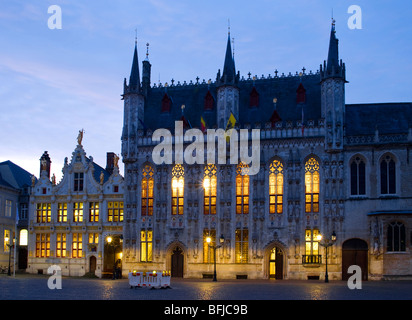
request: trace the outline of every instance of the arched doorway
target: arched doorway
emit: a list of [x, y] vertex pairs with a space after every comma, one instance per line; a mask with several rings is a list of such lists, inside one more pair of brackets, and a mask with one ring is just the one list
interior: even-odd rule
[[352, 274], [348, 274], [348, 268], [352, 265], [356, 265], [361, 268], [362, 276], [362, 280], [366, 281], [368, 278], [368, 247], [367, 243], [363, 240], [354, 238], [356, 239], [350, 239], [345, 241], [342, 245], [342, 280], [347, 280]]
[[271, 279], [275, 279], [279, 280], [283, 279], [283, 251], [278, 247], [273, 247], [273, 248], [269, 253], [269, 278]]
[[123, 245], [123, 235], [108, 235], [105, 239], [104, 249], [103, 272], [103, 277], [110, 277], [121, 276], [121, 264]]
[[178, 277], [182, 278], [183, 277], [183, 273], [184, 259], [183, 250], [178, 246], [177, 246], [173, 249], [171, 257], [171, 276], [174, 277]]

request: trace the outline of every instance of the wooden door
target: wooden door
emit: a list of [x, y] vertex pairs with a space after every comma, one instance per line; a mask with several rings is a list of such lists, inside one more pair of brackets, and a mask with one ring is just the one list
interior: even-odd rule
[[368, 279], [368, 247], [366, 242], [360, 239], [351, 239], [344, 242], [342, 246], [342, 280], [348, 280], [352, 274], [348, 272], [348, 268], [352, 265], [356, 265], [361, 268], [362, 276], [362, 280], [365, 281]]
[[96, 270], [96, 258], [95, 256], [91, 256], [89, 262], [90, 263], [89, 270], [90, 273], [94, 273]]
[[173, 251], [171, 258], [171, 276], [174, 277], [183, 277], [183, 268], [184, 258], [182, 249], [180, 247], [176, 247]]

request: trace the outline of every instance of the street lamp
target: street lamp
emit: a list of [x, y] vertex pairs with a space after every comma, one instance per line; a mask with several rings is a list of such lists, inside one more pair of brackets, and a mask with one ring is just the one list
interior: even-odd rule
[[325, 260], [326, 258], [325, 271], [325, 283], [327, 283], [329, 282], [328, 277], [328, 268], [327, 270], [328, 262], [328, 248], [333, 245], [336, 241], [336, 237], [337, 239], [335, 232], [333, 232], [330, 237], [331, 238], [327, 238], [323, 239], [323, 242], [321, 242], [323, 237], [322, 236], [321, 234], [318, 234], [317, 239], [319, 241], [319, 245], [323, 246], [325, 249], [326, 253]]
[[217, 281], [216, 270], [216, 250], [222, 246], [224, 242], [224, 238], [223, 234], [222, 234], [219, 240], [220, 244], [218, 245], [212, 245], [210, 244], [212, 239], [211, 238], [209, 235], [206, 239], [206, 243], [207, 242], [209, 247], [213, 249], [214, 259], [214, 270], [213, 281]]
[[11, 245], [9, 242], [9, 237], [6, 236], [4, 239], [9, 249], [9, 257], [8, 272], [8, 276], [11, 276], [11, 249], [14, 248], [15, 238], [13, 238], [13, 242]]

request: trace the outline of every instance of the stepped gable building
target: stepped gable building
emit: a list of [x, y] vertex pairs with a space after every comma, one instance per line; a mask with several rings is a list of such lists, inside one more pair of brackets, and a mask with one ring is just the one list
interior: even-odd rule
[[[151, 84], [151, 64], [146, 53], [140, 78], [138, 55], [136, 44], [129, 81], [124, 81], [124, 120], [122, 136], [122, 157], [125, 167], [125, 216], [123, 232], [123, 273], [133, 270], [171, 270], [173, 277], [212, 277], [216, 261], [218, 278], [279, 279], [325, 279], [326, 263], [329, 279], [348, 279], [348, 266], [359, 265], [363, 279], [379, 279], [411, 275], [412, 179], [411, 147], [412, 143], [412, 103], [345, 104], [346, 66], [339, 57], [335, 26], [332, 22], [328, 55], [319, 70], [286, 75], [277, 72], [273, 75], [257, 77], [241, 77], [235, 66], [229, 35], [222, 69], [213, 80], [182, 83], [172, 80], [170, 84]], [[153, 150], [160, 142], [151, 140], [155, 129], [165, 128], [174, 133], [175, 121], [182, 121], [185, 132], [191, 128], [225, 129], [231, 114], [236, 118], [235, 129], [260, 129], [260, 171], [248, 176], [245, 163], [206, 163], [188, 163], [156, 164], [152, 158]], [[186, 149], [190, 142], [183, 142]]]
[[[82, 276], [87, 274], [104, 278], [105, 274], [111, 277], [115, 263], [120, 269], [123, 223], [123, 206], [124, 183], [118, 167], [118, 156], [111, 152], [107, 153], [107, 167], [103, 168], [93, 161], [92, 156], [87, 156], [82, 144], [83, 132], [80, 130], [77, 145], [69, 162], [67, 156], [64, 161], [63, 174], [61, 181], [57, 182], [54, 174], [50, 177], [50, 167], [51, 161], [47, 151], [42, 156], [40, 160], [40, 178], [32, 187], [30, 202], [29, 243], [28, 272], [46, 274], [49, 267], [57, 264], [61, 269], [62, 275], [69, 276]], [[113, 240], [108, 243], [107, 239]]]

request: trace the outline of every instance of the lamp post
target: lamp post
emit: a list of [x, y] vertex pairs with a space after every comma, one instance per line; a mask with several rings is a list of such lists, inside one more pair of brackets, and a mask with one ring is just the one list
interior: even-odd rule
[[336, 241], [336, 235], [334, 231], [329, 238], [327, 238], [323, 239], [323, 242], [321, 242], [323, 237], [322, 236], [321, 234], [318, 234], [317, 239], [319, 241], [319, 245], [320, 245], [325, 248], [326, 255], [325, 257], [326, 261], [325, 268], [325, 283], [327, 283], [329, 282], [328, 277], [328, 268], [327, 270], [328, 264], [328, 248], [333, 245]]
[[217, 281], [216, 270], [216, 250], [222, 246], [224, 242], [224, 238], [222, 234], [219, 240], [220, 244], [218, 245], [211, 245], [211, 238], [209, 235], [206, 239], [206, 243], [207, 242], [209, 247], [213, 249], [214, 259], [214, 270], [213, 281]]
[[11, 249], [15, 247], [14, 246], [15, 238], [13, 238], [13, 244], [10, 244], [9, 241], [9, 237], [5, 237], [5, 239], [4, 239], [9, 249], [9, 254], [8, 271], [8, 276], [11, 276]]

